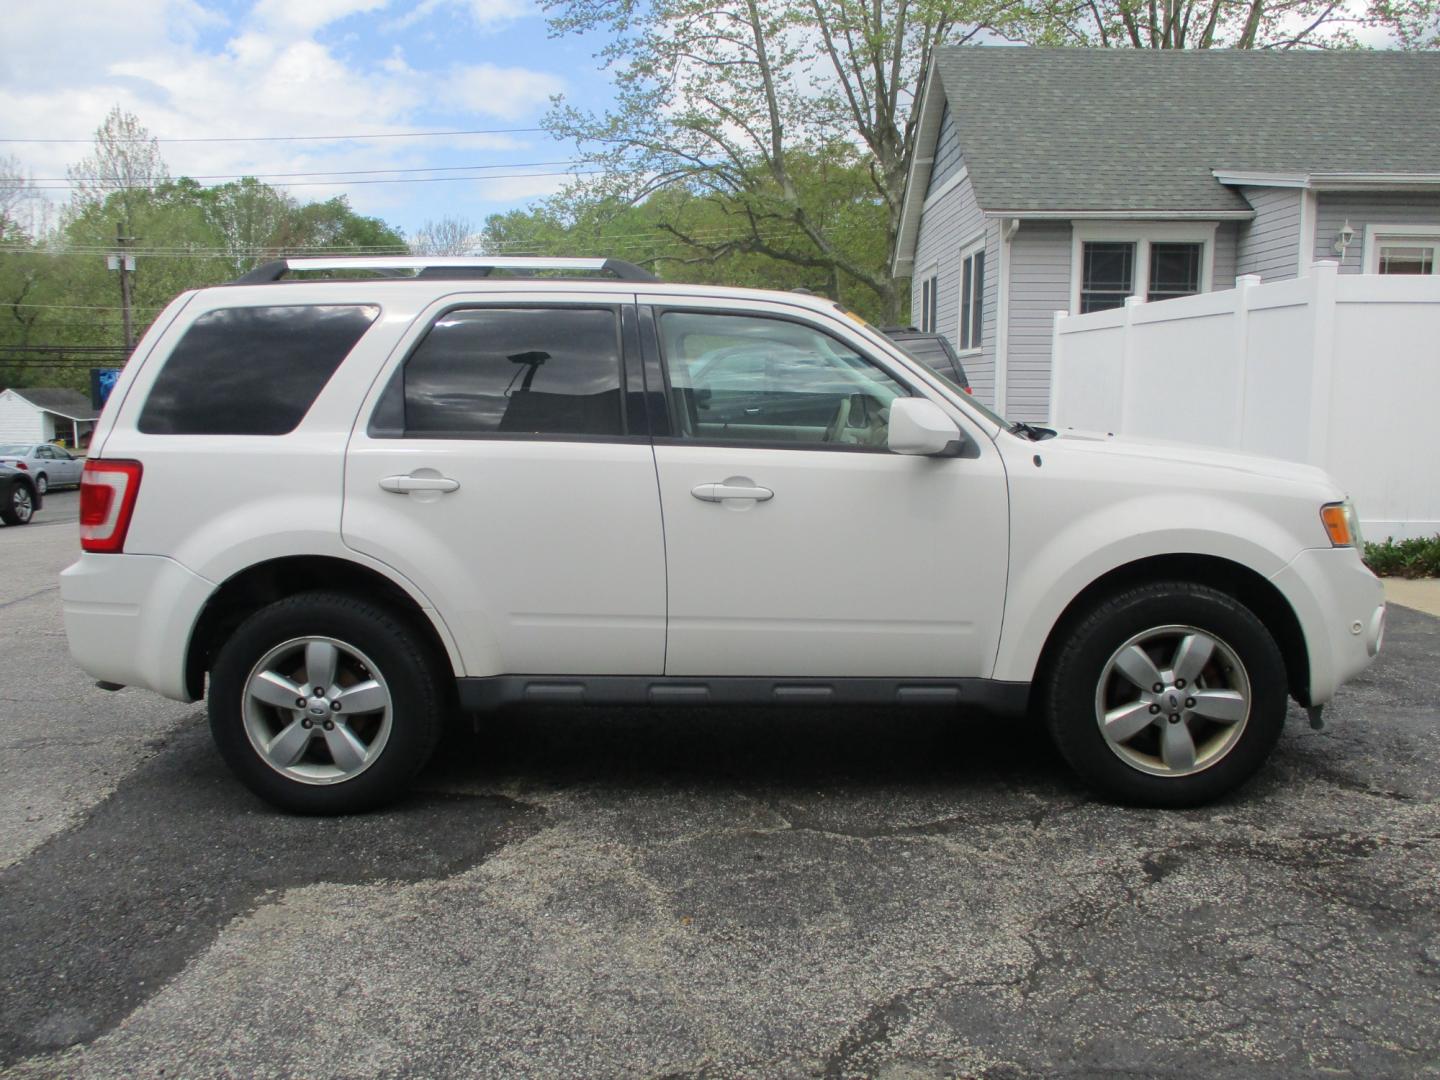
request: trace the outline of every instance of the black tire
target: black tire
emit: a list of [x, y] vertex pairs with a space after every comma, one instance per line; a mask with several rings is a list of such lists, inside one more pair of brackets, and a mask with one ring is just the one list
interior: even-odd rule
[[19, 480], [13, 480], [0, 498], [0, 520], [10, 526], [29, 524], [38, 505], [38, 500], [25, 483]]
[[49, 492], [49, 484], [47, 475], [41, 471], [36, 478], [36, 489], [39, 494], [43, 495]]
[[[343, 814], [375, 808], [400, 796], [431, 757], [442, 729], [447, 695], [445, 673], [407, 625], [387, 609], [343, 593], [309, 592], [275, 602], [247, 618], [220, 649], [209, 676], [208, 711], [213, 738], [226, 763], [253, 792], [279, 808], [304, 814]], [[331, 638], [365, 654], [388, 689], [391, 703], [388, 735], [374, 760], [351, 778], [320, 784], [294, 779], [267, 762], [246, 732], [247, 683], [258, 662], [282, 643], [313, 636]], [[284, 723], [284, 710], [275, 709], [276, 723]]]
[[[1288, 691], [1285, 663], [1273, 638], [1253, 612], [1226, 593], [1195, 583], [1171, 581], [1130, 588], [1106, 598], [1067, 630], [1066, 640], [1041, 686], [1045, 718], [1057, 748], [1084, 781], [1108, 797], [1130, 804], [1169, 808], [1196, 806], [1213, 800], [1246, 782], [1270, 755], [1283, 729]], [[1152, 742], [1158, 748], [1165, 737], [1169, 704], [1151, 721], [1135, 713], [1146, 726], [1131, 741], [1141, 752], [1123, 755], [1101, 730], [1097, 697], [1110, 659], [1134, 637], [1178, 626], [1201, 630], [1239, 659], [1249, 696], [1249, 712], [1236, 734], [1228, 734], [1226, 725], [1199, 718], [1183, 720], [1188, 730], [1197, 725], [1215, 757], [1206, 765], [1204, 753], [1194, 754], [1196, 772], [1156, 775], [1133, 763]], [[1214, 680], [1234, 679], [1233, 666], [1219, 658], [1206, 670]], [[1126, 687], [1129, 681], [1115, 674], [1106, 685]], [[1158, 749], [1153, 768], [1168, 768]], [[1135, 691], [1135, 703], [1145, 700], [1144, 691]]]

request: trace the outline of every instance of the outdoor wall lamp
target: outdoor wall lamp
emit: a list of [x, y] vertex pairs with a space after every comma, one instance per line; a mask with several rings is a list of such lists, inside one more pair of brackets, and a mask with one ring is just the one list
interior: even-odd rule
[[1333, 249], [1343, 259], [1349, 245], [1355, 239], [1355, 232], [1347, 218], [1344, 223], [1333, 245]]

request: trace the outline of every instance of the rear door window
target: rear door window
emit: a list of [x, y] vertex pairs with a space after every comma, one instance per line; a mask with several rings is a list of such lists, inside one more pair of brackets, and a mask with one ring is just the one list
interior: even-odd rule
[[281, 435], [295, 430], [339, 365], [380, 313], [376, 305], [287, 305], [218, 309], [202, 315], [184, 332], [150, 391], [138, 423], [141, 432], [162, 435]]
[[625, 433], [621, 389], [621, 355], [619, 321], [615, 308], [552, 307], [470, 307], [451, 311], [436, 320], [387, 388], [370, 421], [371, 437], [439, 438], [528, 437], [534, 438], [619, 437]]

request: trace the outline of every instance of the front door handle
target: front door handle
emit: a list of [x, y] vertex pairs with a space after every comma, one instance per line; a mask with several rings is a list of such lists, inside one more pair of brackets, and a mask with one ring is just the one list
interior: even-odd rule
[[378, 484], [383, 490], [394, 493], [429, 492], [446, 493], [456, 491], [460, 486], [459, 482], [447, 477], [436, 475], [398, 475], [382, 478]]
[[691, 494], [702, 501], [717, 502], [734, 499], [762, 502], [774, 497], [774, 491], [743, 478], [732, 478], [723, 482], [699, 484], [692, 489]]

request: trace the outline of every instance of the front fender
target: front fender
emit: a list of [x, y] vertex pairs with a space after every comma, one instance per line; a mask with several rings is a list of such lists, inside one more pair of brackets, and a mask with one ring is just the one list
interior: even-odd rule
[[[1050, 633], [1066, 609], [1083, 590], [1104, 575], [1138, 561], [1159, 556], [1196, 555], [1217, 558], [1241, 565], [1270, 580], [1306, 546], [1274, 517], [1216, 496], [1186, 492], [1159, 494], [1151, 492], [1097, 508], [1065, 520], [1061, 527], [1047, 532], [1014, 530], [1009, 592], [993, 677], [1005, 681], [1031, 681]], [[1197, 524], [1166, 526], [1164, 522], [1192, 522]]]

